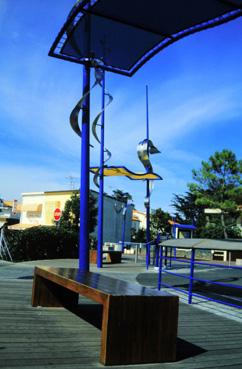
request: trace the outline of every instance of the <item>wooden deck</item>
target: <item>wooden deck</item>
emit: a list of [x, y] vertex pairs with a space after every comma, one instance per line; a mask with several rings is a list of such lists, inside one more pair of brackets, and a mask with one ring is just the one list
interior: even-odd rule
[[[100, 341], [100, 328], [101, 307], [87, 300], [81, 310], [75, 313], [92, 322], [93, 325], [62, 308], [31, 308], [31, 299], [32, 280], [16, 279], [1, 279], [0, 287], [0, 369], [23, 369], [27, 368], [40, 369], [77, 369], [99, 368], [104, 367], [99, 363]], [[177, 346], [178, 358], [176, 363], [127, 366], [133, 369], [143, 368], [147, 369], [156, 368], [164, 369], [221, 368], [242, 368], [242, 324], [240, 323], [182, 303], [180, 305], [178, 341]], [[125, 368], [122, 366], [113, 366], [109, 368]]]

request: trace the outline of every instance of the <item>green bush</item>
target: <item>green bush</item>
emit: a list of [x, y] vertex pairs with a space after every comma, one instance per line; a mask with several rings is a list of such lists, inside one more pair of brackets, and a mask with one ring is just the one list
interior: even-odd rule
[[8, 241], [10, 252], [14, 261], [23, 261], [47, 259], [62, 258], [78, 258], [78, 232], [61, 228], [50, 226], [39, 226], [37, 227], [33, 227], [22, 231], [12, 230], [6, 230], [6, 237]]
[[[212, 224], [212, 223], [207, 226], [201, 231], [200, 236], [201, 238], [218, 239], [224, 239], [224, 231], [222, 225], [218, 224]], [[242, 237], [242, 235], [241, 231], [239, 227], [230, 225], [231, 226], [226, 226], [226, 230], [228, 235], [228, 238], [238, 238], [238, 239]]]
[[231, 238], [239, 239], [242, 238], [242, 233], [241, 229], [237, 226], [228, 226], [227, 229], [228, 237]]
[[224, 231], [222, 226], [218, 224], [208, 224], [201, 232], [201, 238], [216, 239], [223, 239], [224, 237]]

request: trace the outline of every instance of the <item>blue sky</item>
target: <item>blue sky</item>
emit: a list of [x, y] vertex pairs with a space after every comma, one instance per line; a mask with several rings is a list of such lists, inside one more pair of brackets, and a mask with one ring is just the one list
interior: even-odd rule
[[[170, 204], [174, 193], [183, 194], [187, 188], [187, 183], [192, 180], [191, 173], [192, 168], [199, 168], [202, 160], [207, 160], [210, 155], [225, 148], [230, 149], [235, 153], [238, 159], [242, 159], [242, 75], [241, 71], [242, 59], [242, 18], [188, 37], [168, 47], [147, 63], [132, 78], [106, 73], [106, 86], [114, 99], [106, 112], [106, 130], [105, 137], [106, 145], [112, 153], [111, 165], [124, 165], [133, 171], [143, 172], [143, 168], [137, 157], [136, 149], [138, 142], [145, 138], [145, 85], [149, 87], [150, 137], [162, 154], [150, 156], [154, 169], [165, 180], [156, 183], [151, 200], [151, 207], [172, 211]], [[78, 188], [80, 161], [80, 144], [79, 139], [69, 126], [69, 114], [82, 93], [82, 66], [48, 57], [49, 49], [75, 0], [44, 0], [40, 1], [18, 0], [0, 0], [0, 153], [0, 169], [1, 173], [0, 196], [6, 199], [20, 199], [22, 192], [69, 189], [70, 185], [67, 177], [74, 176]], [[117, 188], [131, 193], [137, 209], [144, 210], [145, 183], [122, 178], [106, 178], [105, 183], [105, 191], [110, 194]], [[100, 90], [98, 86], [93, 92], [91, 102], [92, 119], [101, 108]], [[91, 150], [91, 165], [97, 165], [99, 161], [99, 146], [93, 139], [95, 148]], [[91, 187], [95, 189], [91, 176]]]

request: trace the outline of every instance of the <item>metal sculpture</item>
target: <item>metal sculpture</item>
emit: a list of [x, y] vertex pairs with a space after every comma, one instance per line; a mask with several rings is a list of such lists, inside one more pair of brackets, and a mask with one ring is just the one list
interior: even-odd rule
[[[137, 149], [138, 151], [138, 156], [145, 168], [148, 173], [153, 173], [153, 168], [150, 161], [149, 156], [151, 154], [156, 154], [161, 152], [155, 147], [153, 143], [149, 138], [149, 111], [148, 90], [148, 86], [146, 86], [146, 139], [140, 142]], [[146, 214], [146, 266], [148, 270], [150, 262], [150, 245], [151, 241], [150, 232], [150, 197], [153, 190], [154, 185], [153, 181], [147, 180], [146, 183], [146, 196], [145, 200]]]
[[[75, 133], [80, 137], [82, 136], [81, 130], [79, 124], [79, 115], [82, 108], [83, 110], [83, 105], [85, 100], [90, 94], [92, 89], [93, 89], [98, 85], [101, 87], [103, 87], [104, 74], [104, 70], [100, 67], [102, 62], [92, 61], [92, 65], [95, 69], [95, 81], [91, 87], [81, 98], [77, 103], [72, 111], [70, 115], [70, 124]], [[96, 132], [98, 123], [99, 120], [107, 106], [111, 103], [113, 99], [112, 95], [108, 92], [104, 90], [104, 95], [108, 97], [110, 99], [109, 100], [99, 113], [97, 115], [93, 121], [92, 126], [92, 132], [94, 137], [99, 144], [101, 144], [101, 142]], [[111, 157], [111, 153], [106, 147], [103, 151], [107, 153], [107, 158], [105, 162], [109, 160]], [[93, 145], [89, 146], [93, 147]]]
[[[144, 166], [146, 170], [146, 173], [153, 173], [153, 168], [150, 161], [149, 155], [152, 154], [156, 154], [161, 152], [154, 146], [152, 141], [147, 139], [145, 139], [139, 143], [137, 149], [137, 151], [139, 159]], [[145, 202], [145, 207], [147, 207], [148, 206], [150, 201], [150, 197], [154, 187], [153, 180], [146, 179], [149, 180], [149, 193], [148, 198], [146, 195]]]
[[[161, 152], [156, 148], [151, 140], [149, 140], [149, 122], [148, 99], [148, 86], [146, 86], [146, 138], [140, 142], [137, 147], [137, 151], [138, 157], [147, 172], [141, 173], [133, 172], [123, 166], [102, 166], [102, 174], [105, 176], [125, 176], [131, 179], [136, 180], [146, 180], [147, 185], [145, 201], [144, 202], [146, 209], [146, 239], [147, 243], [146, 254], [146, 265], [148, 269], [150, 262], [150, 199], [154, 186], [154, 180], [161, 180], [162, 178], [157, 174], [153, 172], [153, 168], [150, 159], [150, 154], [156, 154]], [[100, 167], [91, 167], [90, 170], [94, 175], [94, 183], [98, 185], [96, 182], [100, 172]], [[122, 240], [122, 244], [124, 245], [125, 223], [125, 216], [124, 218], [123, 225]], [[100, 223], [99, 217], [98, 222]]]

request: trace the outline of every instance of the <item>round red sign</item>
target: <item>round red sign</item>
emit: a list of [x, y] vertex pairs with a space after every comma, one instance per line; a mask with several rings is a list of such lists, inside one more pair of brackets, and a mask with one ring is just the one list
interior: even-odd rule
[[54, 217], [55, 221], [59, 221], [61, 216], [61, 210], [58, 208], [57, 207], [54, 211]]

